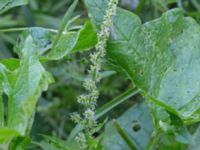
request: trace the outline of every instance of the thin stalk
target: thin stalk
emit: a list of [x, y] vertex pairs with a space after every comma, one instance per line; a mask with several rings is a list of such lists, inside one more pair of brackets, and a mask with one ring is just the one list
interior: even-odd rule
[[[20, 28], [16, 28], [4, 29], [0, 29], [0, 32], [16, 32], [23, 31], [27, 30], [31, 28], [37, 28], [35, 27], [18, 27]], [[44, 28], [47, 30], [51, 32], [56, 33], [59, 31], [54, 29]]]
[[140, 92], [139, 91], [139, 90], [135, 88], [132, 88], [128, 90], [115, 98], [107, 103], [101, 107], [96, 111], [96, 119], [100, 118], [101, 117], [105, 114], [110, 111], [117, 106], [130, 98]]
[[67, 11], [64, 16], [63, 20], [61, 24], [57, 35], [53, 43], [52, 49], [54, 49], [61, 36], [64, 31], [66, 26], [72, 15], [72, 14], [74, 11], [78, 3], [78, 0], [75, 0], [68, 10]]

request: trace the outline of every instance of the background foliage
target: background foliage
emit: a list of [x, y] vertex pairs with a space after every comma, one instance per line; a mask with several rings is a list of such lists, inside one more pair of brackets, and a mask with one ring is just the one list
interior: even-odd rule
[[[76, 101], [77, 96], [84, 92], [82, 85], [83, 80], [87, 77], [87, 69], [89, 65], [88, 58], [90, 51], [83, 51], [85, 52], [73, 53], [66, 56], [62, 59], [56, 60], [63, 56], [58, 55], [54, 57], [49, 56], [49, 58], [57, 61], [44, 62], [45, 69], [50, 72], [54, 78], [55, 82], [49, 86], [49, 89], [40, 96], [37, 106], [34, 123], [31, 132], [31, 140], [35, 141], [26, 148], [28, 149], [40, 149], [35, 145], [39, 145], [44, 149], [63, 149], [64, 145], [70, 145], [69, 135], [75, 125], [70, 119], [70, 113], [75, 112], [82, 112], [83, 108], [78, 105]], [[20, 33], [28, 27], [42, 27], [55, 30], [58, 30], [62, 22], [65, 13], [71, 5], [74, 0], [30, 0], [29, 2], [25, 0], [16, 0], [12, 5], [5, 1], [0, 1], [0, 59], [11, 58], [17, 58], [24, 52], [19, 52], [20, 44], [14, 47]], [[122, 150], [131, 148], [121, 138], [124, 132], [120, 132], [120, 128], [125, 129], [125, 133], [130, 133], [129, 135], [138, 149], [144, 149], [151, 139], [150, 135], [153, 129], [152, 120], [149, 114], [150, 110], [144, 103], [144, 98], [139, 94], [137, 94], [118, 106], [99, 120], [108, 119], [105, 129], [103, 144], [105, 150], [117, 149]], [[200, 20], [200, 3], [196, 0], [120, 0], [120, 7], [124, 8], [133, 12], [140, 17], [142, 23], [150, 21], [159, 17], [165, 12], [173, 8], [181, 8], [185, 16], [192, 16], [198, 23]], [[107, 64], [103, 67], [102, 78], [103, 78], [100, 89], [101, 96], [97, 106], [100, 107], [107, 102], [129, 89], [134, 87], [129, 79], [121, 72], [110, 71], [111, 66]], [[187, 126], [197, 144], [188, 147], [184, 144], [174, 141], [174, 137], [173, 133], [156, 135], [160, 137], [159, 142], [160, 147], [156, 147], [155, 149], [181, 149], [186, 149], [197, 150], [199, 146], [199, 123]], [[88, 11], [85, 6], [83, 1], [79, 1], [78, 5], [70, 18], [77, 17], [67, 28], [72, 32], [71, 39], [75, 37], [75, 32], [79, 29], [89, 20], [88, 15]], [[39, 30], [42, 32], [41, 37], [34, 37], [34, 28], [21, 36], [21, 41], [27, 41], [30, 33], [32, 33], [32, 38], [41, 38], [42, 44], [41, 48], [44, 52], [53, 43], [49, 43], [54, 35], [43, 29]], [[91, 45], [76, 45], [74, 52], [79, 50], [80, 47], [92, 47], [96, 42], [96, 36], [87, 30], [82, 33], [86, 36], [79, 40], [87, 39], [90, 36]], [[63, 42], [63, 47], [67, 47], [69, 43], [65, 43], [66, 39], [64, 36], [58, 41]], [[44, 71], [42, 67], [38, 64], [39, 69], [37, 69], [42, 78]], [[6, 104], [8, 97], [3, 94], [4, 103]], [[109, 51], [109, 55], [117, 55], [115, 52]], [[42, 41], [44, 35], [50, 40]], [[69, 140], [63, 144], [59, 139]], [[87, 26], [91, 26], [89, 21], [85, 28], [93, 29]], [[51, 138], [39, 135], [39, 134], [52, 136]], [[153, 28], [149, 23], [146, 28]], [[120, 125], [119, 127], [114, 120], [115, 118]], [[59, 47], [55, 45], [55, 49], [63, 49]], [[52, 80], [46, 78], [47, 82], [52, 82]], [[162, 112], [164, 117], [165, 112], [158, 110], [159, 113]], [[11, 9], [15, 5], [22, 5]], [[121, 57], [120, 59], [125, 62], [126, 60]], [[187, 138], [181, 141], [187, 140], [188, 136], [183, 136]], [[51, 141], [52, 145], [45, 141]], [[192, 31], [191, 36], [196, 34]], [[153, 23], [155, 30], [158, 30]], [[27, 64], [26, 59], [23, 64]], [[187, 30], [193, 30], [192, 27]], [[111, 44], [108, 46], [117, 46]], [[167, 125], [163, 124], [167, 129]], [[15, 112], [20, 113], [20, 110]], [[29, 49], [30, 53], [33, 51]], [[15, 74], [20, 74], [20, 70], [19, 72]], [[38, 91], [36, 89], [33, 93]], [[16, 63], [13, 59], [13, 63]], [[91, 143], [95, 143], [93, 140]]]

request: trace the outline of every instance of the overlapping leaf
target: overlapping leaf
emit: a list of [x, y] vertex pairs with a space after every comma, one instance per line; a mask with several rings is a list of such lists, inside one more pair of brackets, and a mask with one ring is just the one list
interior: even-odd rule
[[42, 58], [46, 60], [55, 60], [62, 59], [62, 58], [70, 53], [80, 52], [91, 48], [94, 47], [97, 41], [97, 37], [95, 32], [90, 22], [87, 22], [79, 31], [69, 32], [65, 32], [59, 37], [59, 41], [52, 49], [52, 43], [54, 42], [55, 38], [55, 33], [48, 29], [37, 27], [30, 28], [23, 32], [19, 39], [20, 43], [19, 41], [15, 46], [15, 51], [20, 57], [22, 54], [21, 49], [23, 48], [25, 40], [27, 36], [31, 36], [33, 42], [35, 46], [35, 50], [38, 56], [38, 57]]
[[90, 48], [94, 47], [97, 41], [97, 37], [90, 22], [87, 22], [80, 31], [76, 32], [70, 32], [64, 33], [60, 36], [59, 41], [48, 54], [47, 57], [47, 59], [52, 60], [57, 60], [62, 58], [72, 52], [80, 52], [84, 50], [88, 50]]
[[[1, 128], [2, 134], [0, 134], [1, 143], [0, 144], [2, 147], [4, 144], [8, 144], [8, 137], [10, 142], [15, 136], [24, 136], [28, 135], [32, 124], [35, 111], [35, 108], [38, 98], [41, 94], [41, 92], [47, 89], [49, 83], [53, 81], [51, 76], [45, 70], [41, 64], [36, 50], [37, 48], [33, 41], [32, 37], [29, 36], [25, 39], [23, 48], [19, 51], [21, 55], [20, 56], [20, 63], [18, 67], [17, 62], [15, 68], [9, 64], [14, 64], [15, 60], [11, 60], [0, 64], [1, 66], [0, 80], [1, 86], [1, 97], [3, 92], [8, 96], [8, 113], [7, 120], [5, 120], [1, 117]], [[4, 111], [0, 111], [0, 116], [5, 116], [4, 115]], [[6, 133], [11, 133], [18, 133], [11, 136]], [[3, 106], [1, 100], [1, 109]]]
[[[5, 133], [0, 135], [1, 143], [0, 141], [2, 147], [8, 147], [13, 138], [20, 136], [24, 136], [28, 135], [34, 118], [35, 108], [36, 103], [42, 91], [46, 90], [49, 83], [53, 82], [51, 75], [47, 72], [45, 70], [40, 62], [41, 57], [46, 59], [44, 60], [55, 60], [60, 59], [65, 56], [71, 52], [75, 52], [87, 49], [94, 46], [96, 42], [96, 34], [93, 29], [89, 21], [80, 31], [76, 32], [71, 32], [63, 33], [60, 37], [58, 42], [52, 50], [52, 44], [54, 41], [54, 34], [50, 30], [42, 28], [30, 28], [22, 33], [15, 47], [15, 51], [19, 56], [21, 60], [14, 59], [0, 60], [0, 92], [1, 96], [4, 92], [8, 97], [8, 115], [6, 120], [4, 120], [4, 106], [2, 96], [0, 100], [0, 126], [2, 133]], [[11, 135], [6, 133], [15, 131], [18, 134]], [[91, 36], [86, 37], [85, 34], [87, 31]]]

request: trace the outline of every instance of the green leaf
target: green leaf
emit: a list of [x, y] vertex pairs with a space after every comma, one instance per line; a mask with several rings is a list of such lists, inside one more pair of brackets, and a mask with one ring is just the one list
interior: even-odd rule
[[20, 57], [22, 54], [21, 49], [23, 48], [25, 40], [30, 35], [35, 46], [35, 50], [37, 53], [38, 57], [45, 60], [56, 60], [60, 59], [69, 54], [73, 52], [77, 52], [90, 49], [91, 48], [95, 46], [97, 41], [96, 33], [93, 28], [90, 22], [87, 22], [79, 31], [75, 32], [63, 32], [59, 37], [59, 42], [57, 42], [52, 48], [52, 43], [55, 43], [55, 32], [53, 35], [54, 30], [37, 27], [34, 27], [28, 28], [22, 33], [17, 42], [15, 46], [15, 51]]
[[[142, 92], [145, 97], [158, 105], [163, 107], [168, 111], [175, 114], [185, 121], [185, 123], [191, 123], [200, 121], [200, 115], [198, 110], [200, 109], [200, 100], [199, 96], [200, 86], [200, 64], [199, 60], [200, 44], [200, 26], [192, 18], [184, 17], [182, 11], [179, 9], [174, 9], [167, 12], [157, 19], [146, 23], [142, 25], [140, 20], [130, 12], [120, 9], [118, 9], [116, 17], [114, 19], [114, 25], [112, 31], [112, 37], [108, 45], [108, 59], [113, 63], [119, 66], [136, 85]], [[100, 1], [94, 0], [85, 0], [85, 3], [89, 11], [89, 15], [93, 23], [97, 28], [102, 21], [106, 8], [107, 0]]]
[[[149, 110], [145, 103], [141, 103], [141, 104], [136, 105], [127, 110], [122, 116], [117, 119], [117, 121], [121, 127], [126, 133], [129, 138], [135, 143], [136, 147], [140, 150], [145, 149], [145, 147], [149, 141], [151, 135], [153, 130], [153, 126]], [[127, 149], [125, 150], [130, 150], [129, 146], [126, 143], [115, 129], [113, 125], [113, 122], [111, 122], [107, 124], [104, 135], [103, 144], [103, 150], [108, 150], [113, 149], [122, 150]]]
[[103, 146], [102, 148], [102, 142], [101, 144], [102, 140], [102, 137], [94, 138], [93, 138], [90, 136], [86, 136], [87, 145], [90, 146], [86, 149], [91, 150], [102, 150]]
[[200, 45], [198, 44], [200, 40], [196, 35], [200, 34], [200, 27], [192, 18], [185, 18], [180, 10], [176, 9], [166, 13], [160, 18], [154, 21], [149, 22], [136, 28], [132, 35], [132, 38], [126, 42], [117, 41], [113, 40], [109, 45], [109, 57], [118, 63], [126, 72], [133, 81], [142, 91], [145, 96], [150, 100], [163, 107], [167, 110], [177, 115], [186, 122], [195, 122], [200, 120], [200, 115], [195, 113], [200, 107], [199, 99], [200, 81], [199, 73], [200, 65], [198, 65], [198, 59], [197, 57]]
[[8, 149], [13, 150], [23, 150], [27, 149], [27, 144], [31, 143], [30, 142], [30, 139], [27, 137], [18, 137], [20, 136], [16, 137], [12, 140], [11, 144], [10, 144]]
[[72, 51], [73, 52], [81, 51], [90, 49], [91, 48], [95, 47], [95, 46], [97, 42], [97, 37], [96, 33], [93, 28], [91, 22], [86, 22], [84, 26], [80, 31], [79, 36], [77, 42]]
[[158, 150], [170, 150], [168, 149], [175, 150], [186, 150], [187, 145], [176, 141], [173, 135], [169, 134], [160, 134], [162, 135], [158, 135], [157, 140], [158, 138], [158, 143], [154, 143], [156, 144], [152, 145], [153, 147], [153, 149]]
[[[51, 76], [45, 70], [41, 64], [39, 59], [52, 47], [53, 39], [54, 41], [52, 31], [48, 29], [41, 28], [35, 27], [37, 28], [29, 28], [23, 32], [18, 41], [15, 47], [15, 51], [19, 56], [21, 60], [15, 59], [8, 59], [0, 61], [0, 94], [2, 95], [4, 92], [8, 97], [8, 116], [6, 127], [20, 133], [21, 136], [25, 136], [28, 135], [34, 118], [35, 107], [37, 100], [40, 95], [42, 91], [46, 90], [49, 83], [53, 81]], [[86, 48], [91, 46], [90, 41], [88, 46], [80, 43], [76, 41], [78, 40], [82, 42], [84, 37], [83, 35], [88, 30], [92, 32], [92, 34], [96, 35], [92, 28], [91, 24], [87, 23], [79, 32], [74, 32], [62, 33], [60, 40], [52, 51], [50, 51], [48, 60], [52, 60], [59, 59], [63, 57], [69, 53], [77, 42], [77, 47], [76, 51]], [[4, 127], [4, 114], [3, 101], [1, 97], [0, 106], [0, 115], [1, 127]], [[15, 138], [15, 136], [12, 136], [10, 142]], [[22, 140], [21, 146], [24, 145]], [[4, 145], [5, 143], [0, 144], [0, 145]], [[89, 42], [91, 38], [88, 38]], [[87, 42], [87, 39], [83, 41]], [[17, 141], [19, 140], [16, 136]], [[90, 34], [90, 32], [87, 33]]]
[[70, 53], [75, 52], [79, 52], [90, 49], [90, 48], [95, 47], [97, 41], [97, 37], [96, 33], [93, 28], [90, 22], [87, 22], [80, 31], [76, 32], [70, 32], [62, 33], [59, 38], [59, 42], [57, 42], [57, 43], [48, 54], [47, 57], [47, 59], [53, 60], [57, 60], [62, 58]]
[[[161, 133], [162, 131], [163, 133], [161, 136], [165, 137], [165, 140], [173, 141], [171, 139], [173, 138], [174, 141], [177, 141], [173, 143], [177, 143], [192, 144], [194, 143], [193, 139], [191, 135], [183, 121], [177, 116], [169, 112], [170, 113], [165, 112], [167, 111], [161, 107], [156, 106], [155, 104], [153, 107], [151, 102], [150, 109], [151, 107], [151, 112], [154, 120], [155, 132]], [[166, 138], [169, 137], [169, 139]], [[171, 145], [173, 145], [172, 143]], [[182, 144], [179, 144], [180, 145]]]
[[170, 113], [170, 116], [172, 123], [171, 123], [173, 126], [172, 125], [173, 129], [173, 133], [175, 136], [177, 141], [182, 142], [180, 143], [190, 144], [194, 144], [194, 141], [190, 133], [186, 127], [181, 119], [175, 115]]
[[7, 74], [8, 70], [4, 65], [0, 63], [0, 128], [4, 127], [5, 120], [4, 119], [4, 105], [2, 96], [4, 92], [6, 92], [4, 93], [8, 92], [9, 86]]
[[44, 150], [61, 150], [59, 149], [66, 150], [75, 150], [79, 148], [76, 148], [70, 147], [65, 143], [66, 142], [56, 137], [52, 137], [44, 135], [42, 135], [45, 139], [44, 141], [40, 142], [34, 142], [32, 143], [40, 147]]
[[52, 49], [56, 48], [55, 47], [59, 42], [62, 35], [65, 30], [65, 28], [68, 22], [71, 18], [74, 11], [78, 3], [78, 0], [75, 0], [73, 3], [66, 12], [63, 19], [59, 29], [58, 34], [57, 34], [55, 39], [53, 43]]
[[18, 59], [12, 58], [8, 58], [10, 59], [4, 59], [0, 60], [0, 64], [4, 64], [2, 65], [6, 66], [7, 69], [11, 71], [13, 71], [18, 68], [20, 64], [20, 60]]
[[[33, 122], [35, 111], [36, 104], [38, 99], [41, 94], [41, 92], [47, 90], [48, 84], [52, 83], [53, 79], [51, 75], [47, 72], [45, 70], [41, 64], [38, 56], [37, 46], [34, 41], [30, 34], [27, 38], [22, 40], [23, 44], [23, 47], [17, 51], [20, 56], [20, 61], [15, 59], [11, 59], [6, 61], [1, 59], [0, 66], [0, 94], [5, 93], [8, 97], [8, 114], [6, 124], [1, 125], [2, 129], [7, 129], [13, 131], [18, 134], [11, 135], [10, 138], [8, 133], [4, 132], [0, 133], [0, 138], [5, 141], [9, 141], [5, 139], [9, 137], [10, 142], [0, 142], [0, 146], [5, 146], [5, 144], [13, 147], [13, 149], [22, 148], [26, 146], [27, 140], [24, 140], [24, 137], [28, 136]], [[0, 116], [4, 116], [4, 112], [0, 109]], [[3, 108], [3, 104], [1, 100], [1, 108]], [[21, 138], [19, 136], [20, 134]]]
[[21, 59], [20, 66], [17, 73], [15, 74], [14, 75], [12, 82], [10, 86], [11, 87], [8, 95], [9, 99], [8, 107], [9, 107], [8, 112], [9, 116], [8, 117], [8, 122], [7, 126], [10, 128], [14, 129], [19, 132], [24, 136], [29, 129], [26, 128], [30, 128], [31, 120], [32, 116], [34, 116], [36, 102], [42, 91], [46, 90], [48, 86], [48, 84], [52, 82], [52, 78], [44, 69], [39, 61], [39, 59], [35, 50], [36, 48], [34, 44], [31, 36], [28, 36], [26, 40], [25, 41], [23, 49], [21, 49]]
[[[115, 39], [116, 40], [125, 41], [130, 39], [132, 35], [133, 32], [137, 26], [141, 25], [141, 22], [139, 18], [131, 12], [120, 8], [118, 8], [117, 11], [117, 16], [114, 17], [114, 21], [113, 23], [114, 25], [112, 31], [112, 35]], [[104, 14], [105, 14], [108, 3], [108, 0], [100, 0], [102, 1], [94, 0], [84, 0], [86, 6], [88, 10], [89, 16], [96, 31], [97, 31], [100, 29], [100, 25], [102, 24]]]
[[59, 41], [49, 53], [48, 52], [47, 59], [53, 60], [57, 60], [62, 58], [71, 52], [77, 41], [78, 35], [76, 32], [67, 32], [69, 33], [62, 34], [59, 39]]
[[[155, 103], [149, 103], [149, 107], [150, 107], [154, 124], [154, 131], [148, 144], [146, 147], [146, 149], [152, 149], [165, 150], [172, 149], [177, 150], [175, 149], [181, 150], [185, 150], [186, 145], [187, 144], [193, 143], [193, 140], [190, 134], [187, 129], [183, 123], [183, 121], [175, 115], [171, 113], [167, 113], [165, 109], [164, 108], [154, 104]], [[186, 144], [182, 144], [185, 143], [187, 143]]]
[[3, 150], [7, 150], [9, 146], [10, 143], [14, 137], [19, 136], [21, 136], [19, 135], [21, 134], [16, 131], [11, 129], [5, 128], [0, 128], [0, 149]]
[[21, 134], [19, 133], [14, 130], [13, 130], [6, 128], [0, 128], [0, 144], [3, 140], [8, 139], [11, 137], [15, 136], [19, 136]]
[[[3, 100], [1, 96], [0, 97], [0, 128], [4, 126], [4, 106], [3, 108], [4, 104], [3, 106]], [[0, 95], [2, 95], [2, 89], [1, 88], [3, 87], [0, 87]], [[1, 79], [0, 81], [1, 83]]]
[[28, 0], [1, 0], [0, 3], [0, 14], [1, 14], [9, 9], [13, 8], [14, 7], [22, 5], [26, 5], [28, 2]]
[[102, 1], [94, 0], [95, 1], [89, 0], [84, 0], [86, 6], [88, 10], [88, 13], [90, 14], [88, 14], [93, 24], [96, 31], [98, 31], [100, 29], [101, 23], [102, 23], [104, 14], [105, 14], [108, 3], [108, 0], [100, 0]]
[[37, 27], [31, 27], [33, 28], [29, 28], [22, 33], [19, 37], [17, 43], [15, 45], [15, 52], [20, 56], [22, 55], [22, 51], [21, 51], [23, 48], [25, 43], [28, 36], [31, 36], [33, 44], [35, 45], [35, 51], [36, 51], [38, 56], [42, 55], [43, 54], [48, 50], [51, 48], [52, 44], [52, 40], [53, 36], [52, 32], [48, 29]]

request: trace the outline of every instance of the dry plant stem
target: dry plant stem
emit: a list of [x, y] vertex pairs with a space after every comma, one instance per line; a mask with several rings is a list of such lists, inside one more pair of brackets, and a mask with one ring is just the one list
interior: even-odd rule
[[83, 85], [87, 91], [87, 94], [83, 94], [79, 96], [77, 101], [86, 108], [82, 116], [76, 113], [72, 115], [72, 119], [77, 123], [81, 124], [83, 127], [83, 132], [79, 133], [77, 137], [78, 142], [83, 144], [86, 140], [86, 135], [91, 137], [94, 132], [94, 127], [95, 129], [98, 125], [96, 121], [95, 114], [96, 104], [99, 97], [99, 92], [97, 86], [97, 85], [100, 80], [100, 76], [99, 76], [104, 57], [105, 57], [106, 53], [106, 44], [110, 34], [110, 30], [113, 24], [113, 18], [116, 13], [117, 3], [118, 5], [118, 0], [110, 0], [108, 4], [108, 7], [101, 26], [100, 31], [98, 34], [98, 41], [96, 47], [96, 51], [92, 54], [90, 55], [90, 59], [91, 63], [90, 68], [88, 71], [90, 78], [85, 80], [83, 84]]

